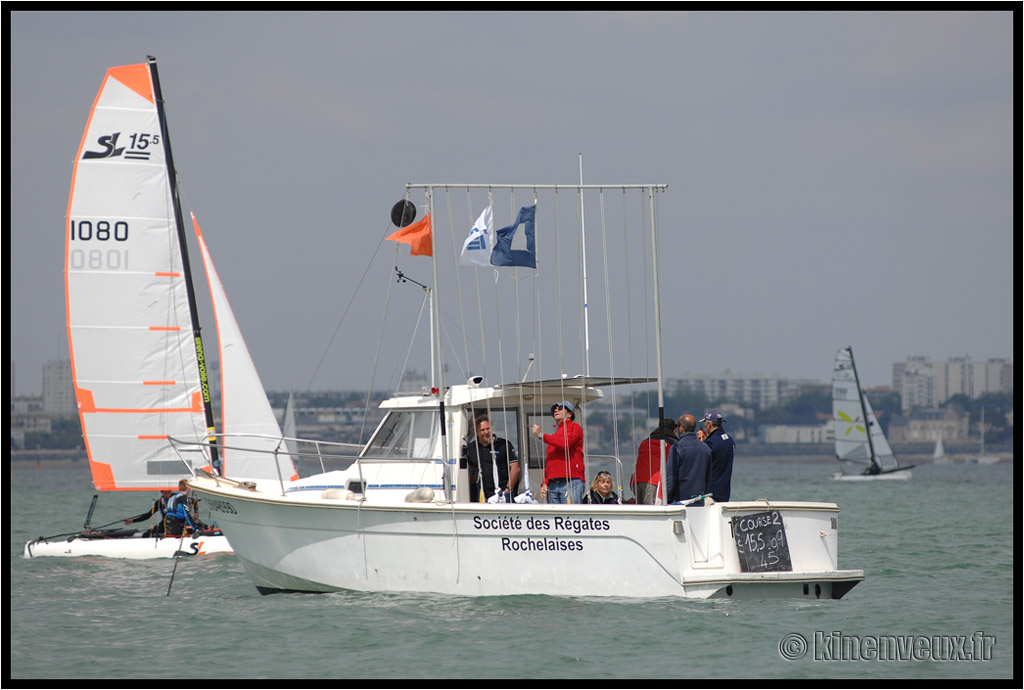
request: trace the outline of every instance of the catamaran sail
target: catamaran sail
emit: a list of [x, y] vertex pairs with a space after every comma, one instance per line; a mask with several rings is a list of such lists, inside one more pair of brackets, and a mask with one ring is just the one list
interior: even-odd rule
[[[223, 472], [227, 475], [249, 479], [293, 480], [297, 479], [291, 455], [283, 440], [283, 436], [228, 300], [204, 238], [193, 213], [192, 219], [207, 275], [218, 333], [222, 382], [221, 415], [223, 434]], [[276, 467], [267, 461], [267, 452], [276, 453]]]
[[[168, 443], [168, 437], [207, 435], [213, 428], [213, 417], [202, 342], [185, 244], [155, 62], [109, 68], [94, 105], [76, 157], [67, 214], [65, 267], [68, 334], [73, 378], [83, 433], [95, 487], [100, 490], [152, 490], [173, 486], [190, 471]], [[217, 460], [216, 455], [196, 458], [194, 468], [209, 465]]]
[[[254, 432], [282, 437], [196, 224], [195, 228], [207, 265], [221, 335], [222, 395], [232, 403], [228, 420], [231, 430], [243, 434], [234, 444], [199, 443], [190, 454], [180, 455], [171, 444], [171, 438], [214, 438], [214, 418], [189, 257], [155, 59], [147, 63], [110, 68], [97, 95], [75, 161], [66, 219], [65, 284], [68, 334], [75, 391], [94, 484], [97, 490], [154, 490], [178, 486], [178, 481], [201, 468], [221, 469], [218, 447], [230, 450], [233, 474], [254, 479], [290, 480], [297, 478], [287, 453], [253, 468], [247, 453], [254, 445], [265, 451], [268, 447], [243, 435]], [[26, 544], [25, 556], [103, 555], [120, 558], [152, 558], [231, 551], [220, 531], [165, 539], [143, 538], [134, 530], [90, 530], [87, 519], [83, 532], [57, 541], [42, 537]]]
[[892, 450], [875, 416], [867, 396], [861, 389], [851, 348], [847, 347], [839, 350], [836, 357], [833, 376], [832, 389], [835, 454], [840, 461], [859, 464], [863, 467], [861, 476], [875, 476], [909, 469], [902, 465]]

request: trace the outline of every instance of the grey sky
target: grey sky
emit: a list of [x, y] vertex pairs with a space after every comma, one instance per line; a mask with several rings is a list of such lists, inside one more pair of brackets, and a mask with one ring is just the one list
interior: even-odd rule
[[[406, 182], [575, 182], [582, 151], [587, 183], [659, 182], [670, 185], [661, 202], [663, 252], [666, 373], [765, 373], [828, 380], [836, 349], [852, 344], [866, 385], [890, 384], [892, 363], [913, 355], [1013, 358], [1015, 306], [1014, 25], [1020, 16], [1009, 12], [833, 13], [139, 13], [13, 12], [9, 46], [9, 338], [19, 393], [39, 393], [42, 363], [67, 357], [63, 286], [64, 220], [72, 163], [90, 108], [107, 67], [158, 59], [175, 158], [189, 209], [196, 212], [262, 379], [269, 390], [305, 389]], [[312, 388], [363, 387], [374, 338], [367, 337], [329, 355]], [[356, 327], [375, 334], [373, 319]]]

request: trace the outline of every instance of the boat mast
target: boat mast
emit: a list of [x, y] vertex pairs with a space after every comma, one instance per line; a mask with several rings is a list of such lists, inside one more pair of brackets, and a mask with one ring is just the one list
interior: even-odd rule
[[[655, 220], [655, 210], [654, 198], [655, 188], [651, 187], [648, 192], [649, 208], [651, 228], [652, 270], [656, 356], [656, 365], [658, 396], [658, 429], [662, 429], [665, 416], [663, 378], [662, 365], [662, 338], [660, 311], [660, 294], [657, 227]], [[661, 459], [660, 476], [666, 478], [666, 449], [664, 444], [659, 443]], [[663, 495], [667, 498], [667, 489]]]
[[160, 126], [163, 137], [163, 145], [174, 211], [176, 228], [178, 235], [185, 282], [193, 328], [193, 338], [197, 359], [208, 434], [210, 443], [211, 464], [219, 475], [221, 470], [221, 464], [215, 441], [214, 415], [200, 326], [199, 317], [187, 246], [187, 241], [171, 148], [164, 105], [155, 56], [147, 56], [152, 80]]
[[850, 354], [851, 366], [854, 375], [856, 388], [867, 433], [867, 437], [871, 461], [872, 465], [881, 470], [881, 465], [877, 460], [871, 436], [871, 429], [870, 422], [866, 407], [864, 403], [864, 393], [861, 388], [852, 351], [852, 346], [847, 348]]
[[[447, 433], [448, 422], [446, 418], [444, 399], [446, 393], [444, 379], [443, 352], [441, 340], [440, 306], [438, 296], [430, 292], [431, 320], [431, 346], [434, 351], [431, 356], [431, 366], [437, 365], [437, 392], [439, 408], [440, 434], [442, 454], [442, 472], [445, 500], [450, 503], [455, 502], [455, 495], [452, 489], [452, 467], [457, 461], [449, 448], [449, 441]], [[433, 283], [435, 289], [438, 285], [436, 236], [431, 226], [430, 236], [431, 246], [431, 260]], [[435, 218], [433, 187], [428, 192], [427, 206], [431, 219]]]
[[582, 153], [579, 153], [579, 178], [580, 190], [579, 194], [580, 206], [581, 240], [582, 286], [584, 332], [584, 376], [589, 378], [590, 372], [589, 327], [589, 309], [587, 289], [586, 258], [586, 242], [584, 209]]

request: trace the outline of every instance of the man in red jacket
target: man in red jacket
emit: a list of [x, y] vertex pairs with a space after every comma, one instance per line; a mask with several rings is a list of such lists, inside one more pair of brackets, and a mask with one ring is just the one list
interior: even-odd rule
[[636, 462], [635, 471], [630, 480], [630, 485], [634, 492], [637, 504], [645, 504], [652, 505], [657, 503], [657, 492], [660, 481], [662, 466], [662, 448], [666, 460], [672, 447], [678, 440], [676, 433], [678, 428], [676, 420], [668, 418], [661, 421], [660, 427], [651, 433], [649, 438], [644, 440], [640, 445]]
[[552, 434], [543, 434], [540, 425], [534, 424], [531, 432], [547, 444], [544, 479], [541, 489], [541, 495], [549, 503], [582, 503], [585, 492], [585, 478], [582, 429], [574, 420], [574, 405], [568, 401], [563, 401], [552, 406], [551, 412], [556, 424]]

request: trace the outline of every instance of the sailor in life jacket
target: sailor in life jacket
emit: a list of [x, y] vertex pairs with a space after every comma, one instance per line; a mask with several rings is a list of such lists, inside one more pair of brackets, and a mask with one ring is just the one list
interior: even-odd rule
[[164, 535], [177, 536], [183, 534], [183, 529], [188, 532], [197, 530], [198, 522], [194, 509], [189, 497], [189, 489], [185, 480], [180, 480], [179, 485], [179, 491], [172, 496], [167, 502]]

